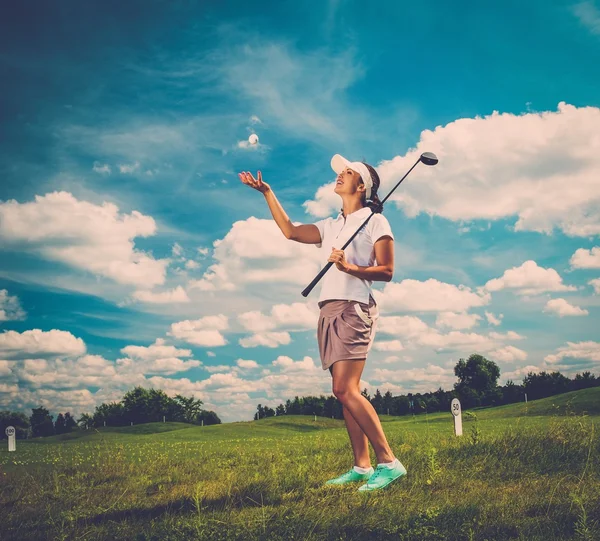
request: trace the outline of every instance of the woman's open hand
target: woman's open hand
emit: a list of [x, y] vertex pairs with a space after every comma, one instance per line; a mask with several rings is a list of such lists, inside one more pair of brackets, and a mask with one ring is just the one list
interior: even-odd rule
[[258, 171], [257, 178], [256, 180], [250, 172], [243, 172], [238, 174], [242, 182], [264, 194], [270, 190], [270, 186], [262, 180], [262, 176], [261, 171]]

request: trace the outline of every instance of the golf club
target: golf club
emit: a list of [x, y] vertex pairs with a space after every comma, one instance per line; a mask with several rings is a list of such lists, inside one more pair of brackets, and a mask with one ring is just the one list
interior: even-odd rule
[[[436, 165], [438, 163], [438, 159], [434, 153], [430, 152], [424, 152], [409, 170], [381, 202], [381, 207], [383, 205], [404, 179], [412, 170], [420, 162], [430, 166]], [[328, 262], [307, 287], [302, 292], [302, 294], [305, 298], [312, 290], [333, 264], [333, 262]], [[375, 213], [372, 211], [371, 213], [361, 225], [342, 247], [341, 250], [344, 250], [352, 241], [358, 233], [368, 222]]]

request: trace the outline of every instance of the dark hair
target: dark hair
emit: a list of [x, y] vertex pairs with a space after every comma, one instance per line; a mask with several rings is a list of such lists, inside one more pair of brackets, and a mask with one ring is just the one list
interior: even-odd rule
[[383, 206], [377, 194], [377, 192], [380, 186], [380, 179], [375, 169], [370, 165], [364, 162], [360, 162], [366, 166], [371, 175], [373, 185], [372, 186], [370, 199], [363, 199], [363, 203], [371, 209], [375, 213], [381, 213], [383, 210]]

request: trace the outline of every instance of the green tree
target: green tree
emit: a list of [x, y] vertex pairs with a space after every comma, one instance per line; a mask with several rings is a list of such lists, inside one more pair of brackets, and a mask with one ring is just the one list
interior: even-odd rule
[[56, 434], [61, 434], [65, 433], [65, 419], [62, 413], [59, 413], [56, 420], [54, 425], [55, 433]]
[[5, 439], [7, 438], [5, 431], [8, 426], [12, 426], [15, 427], [15, 434], [17, 439], [24, 439], [28, 436], [28, 432], [30, 427], [30, 421], [24, 413], [20, 412], [15, 412], [7, 410], [0, 411], [0, 438]]
[[66, 412], [65, 415], [65, 426], [66, 432], [70, 432], [75, 428], [77, 427], [77, 424], [73, 417], [72, 417], [70, 412]]
[[458, 387], [463, 387], [465, 386], [479, 393], [495, 388], [497, 385], [497, 381], [500, 375], [500, 370], [497, 364], [478, 354], [471, 354], [466, 362], [462, 357], [456, 365], [454, 369], [455, 374], [459, 379]]
[[33, 437], [49, 436], [54, 434], [54, 430], [53, 417], [46, 408], [42, 407], [37, 408], [32, 408], [32, 414], [30, 417], [30, 423]]

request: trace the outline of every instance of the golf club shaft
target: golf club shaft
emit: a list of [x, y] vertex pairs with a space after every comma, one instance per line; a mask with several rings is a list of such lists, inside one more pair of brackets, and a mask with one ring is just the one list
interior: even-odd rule
[[[328, 262], [308, 286], [301, 292], [304, 297], [308, 295], [330, 268], [333, 264], [333, 262]], [[381, 202], [381, 205], [383, 205], [400, 184], [421, 160], [421, 158], [419, 158], [388, 194]], [[340, 250], [344, 250], [352, 241], [361, 229], [365, 226], [375, 213], [372, 211], [371, 213], [354, 233], [343, 246]]]

